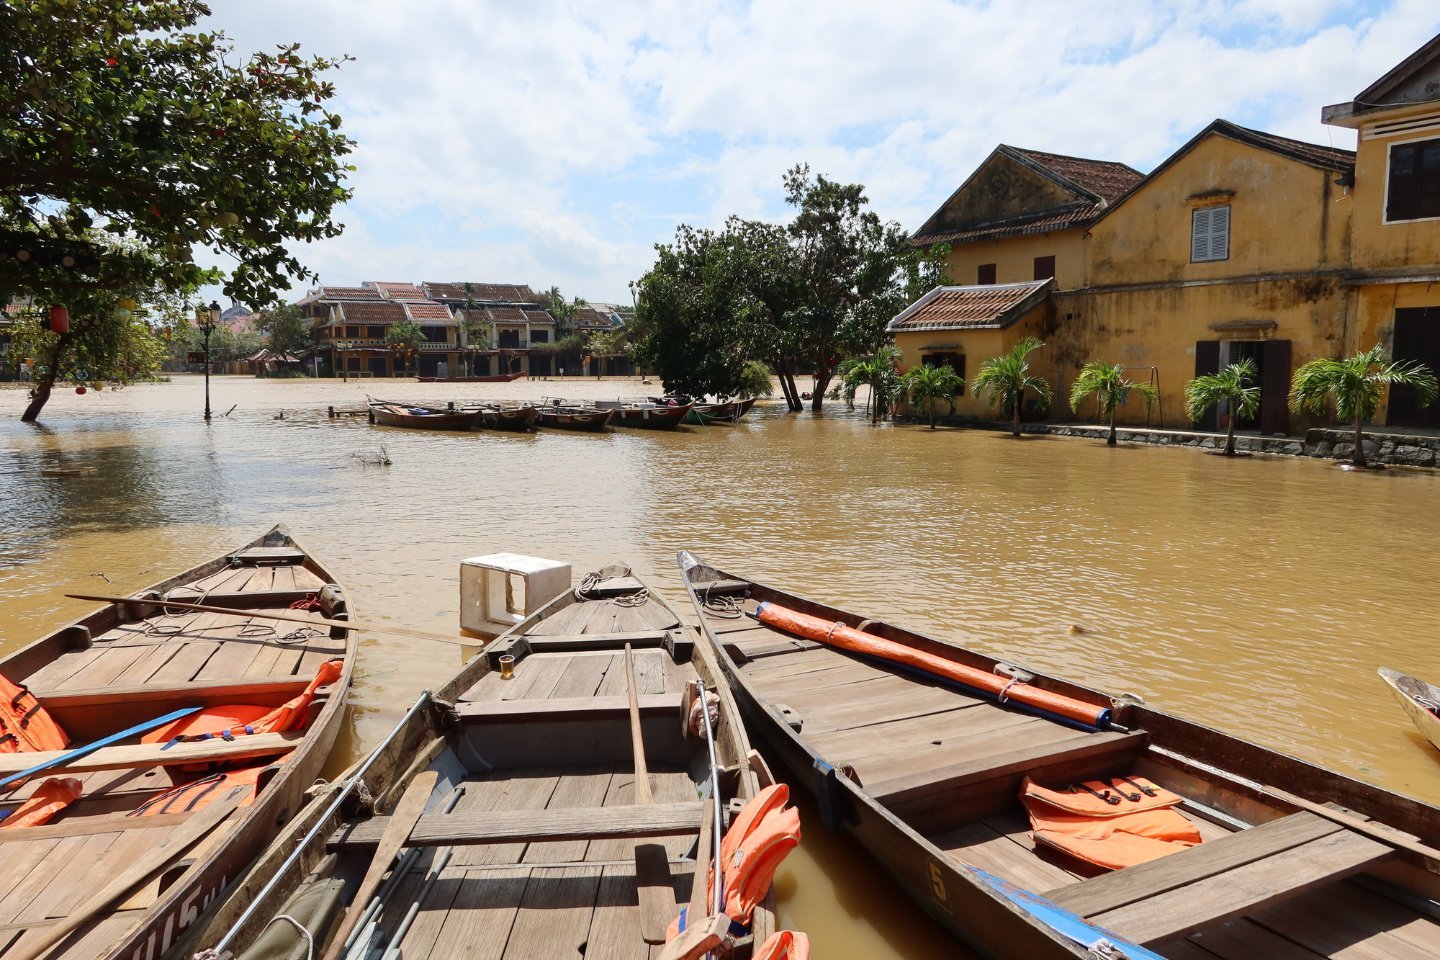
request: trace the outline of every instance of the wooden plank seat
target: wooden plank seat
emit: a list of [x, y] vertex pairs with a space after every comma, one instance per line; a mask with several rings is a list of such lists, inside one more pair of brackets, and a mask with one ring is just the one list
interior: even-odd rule
[[[657, 804], [433, 814], [422, 816], [406, 841], [407, 846], [473, 845], [554, 841], [681, 836], [698, 833], [703, 807], [699, 802]], [[330, 850], [376, 847], [390, 819], [382, 816], [340, 828], [329, 838]]]
[[181, 684], [120, 684], [90, 688], [31, 689], [43, 706], [52, 711], [144, 702], [158, 702], [182, 705], [189, 703], [239, 703], [258, 702], [280, 704], [303, 692], [311, 678], [289, 678], [273, 680], [244, 678], [192, 681]]
[[687, 634], [672, 630], [571, 634], [524, 635], [502, 647], [490, 650], [492, 663], [498, 663], [498, 657], [502, 654], [583, 652], [601, 650], [622, 650], [627, 643], [634, 649], [662, 648], [674, 654], [677, 659], [686, 659], [693, 648], [693, 641]]
[[1044, 895], [1058, 904], [1140, 943], [1152, 943], [1185, 935], [1204, 926], [1300, 894], [1320, 884], [1359, 872], [1393, 855], [1393, 849], [1313, 813], [1301, 812], [1136, 866], [1054, 889]]
[[290, 604], [306, 599], [316, 594], [318, 589], [295, 589], [261, 590], [246, 592], [207, 592], [193, 588], [181, 587], [169, 591], [163, 599], [151, 601], [156, 607], [163, 607], [164, 600], [229, 608], [243, 608], [304, 616], [304, 611], [289, 609]]
[[[303, 742], [305, 734], [302, 730], [236, 737], [232, 742], [214, 738], [208, 740], [178, 743], [167, 749], [164, 744], [142, 744], [105, 747], [65, 765], [55, 772], [81, 772], [239, 760], [283, 754], [296, 748]], [[0, 754], [0, 776], [7, 776], [66, 755], [69, 751], [45, 751], [7, 754]]]
[[[462, 721], [467, 723], [508, 722], [531, 720], [575, 720], [628, 718], [629, 697], [615, 696], [587, 697], [462, 702], [455, 706]], [[637, 696], [640, 716], [661, 716], [678, 713], [684, 696], [680, 692], [663, 694], [649, 694]]]

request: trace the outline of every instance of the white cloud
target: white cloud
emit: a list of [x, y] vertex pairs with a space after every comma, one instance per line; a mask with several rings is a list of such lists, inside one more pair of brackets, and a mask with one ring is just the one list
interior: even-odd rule
[[728, 214], [782, 217], [781, 175], [797, 161], [836, 179], [863, 182], [877, 212], [914, 229], [999, 142], [1151, 167], [1216, 116], [1316, 142], [1350, 146], [1354, 136], [1319, 125], [1320, 106], [1348, 99], [1407, 55], [1440, 25], [1440, 8], [1415, 0], [1361, 7], [1332, 0], [1181, 0], [1177, 2], [1037, 0], [975, 4], [930, 0], [833, 0], [829, 3], [652, 0], [602, 8], [572, 0], [508, 3], [253, 0], [221, 7], [215, 19], [245, 51], [298, 39], [308, 52], [356, 55], [335, 77], [345, 129], [358, 141], [346, 235], [302, 251], [327, 282], [458, 277], [551, 286], [595, 300], [628, 300], [627, 283], [649, 267], [652, 243], [671, 239], [677, 219], [715, 226]]

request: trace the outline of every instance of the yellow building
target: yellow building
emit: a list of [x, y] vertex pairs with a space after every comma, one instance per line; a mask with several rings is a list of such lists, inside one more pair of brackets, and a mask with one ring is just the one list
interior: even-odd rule
[[[1123, 181], [1123, 166], [1000, 147], [916, 234], [916, 244], [950, 243], [951, 276], [969, 284], [920, 300], [890, 324], [906, 364], [947, 361], [970, 372], [1025, 333], [1036, 332], [1047, 345], [1031, 357], [1035, 371], [1051, 380], [1057, 399], [1050, 418], [1070, 418], [1064, 398], [1081, 366], [1091, 358], [1124, 364], [1133, 380], [1153, 383], [1161, 396], [1153, 409], [1133, 399], [1120, 421], [1186, 427], [1182, 393], [1188, 379], [1248, 356], [1259, 367], [1262, 402], [1257, 418], [1237, 425], [1275, 434], [1295, 429], [1286, 402], [1292, 371], [1311, 358], [1340, 356], [1382, 341], [1400, 358], [1440, 365], [1440, 156], [1440, 42], [1438, 37], [1346, 105], [1325, 108], [1325, 122], [1360, 128], [1360, 153], [1291, 140], [1217, 119], [1146, 176], [1135, 175], [1121, 194], [1107, 197], [1084, 179], [1105, 172], [1112, 187]], [[972, 301], [986, 282], [1019, 283], [1040, 278], [1043, 257], [1052, 257], [1054, 284], [1021, 315], [1001, 310], [984, 322], [937, 327], [944, 302]], [[1440, 412], [1416, 411], [1399, 390], [1384, 423], [1440, 426]], [[1057, 186], [1058, 175], [1095, 196], [1088, 210]], [[985, 417], [988, 411], [962, 398], [957, 413]], [[1226, 424], [1223, 409], [1199, 426], [1214, 429]]]

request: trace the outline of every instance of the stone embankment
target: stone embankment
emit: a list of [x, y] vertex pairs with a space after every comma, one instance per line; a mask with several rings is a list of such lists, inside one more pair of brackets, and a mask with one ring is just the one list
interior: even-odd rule
[[[1330, 428], [1308, 430], [1304, 437], [1239, 434], [1236, 438], [1237, 450], [1272, 454], [1347, 460], [1353, 455], [1353, 431]], [[1364, 437], [1366, 457], [1370, 462], [1410, 466], [1435, 467], [1440, 461], [1440, 435], [1398, 434], [1367, 430]], [[1224, 449], [1226, 435], [1217, 433], [1119, 426], [1116, 437], [1122, 442], [1141, 443], [1210, 449]], [[1103, 425], [1026, 423], [1022, 425], [1022, 432], [1105, 439], [1109, 428]], [[1009, 423], [988, 422], [967, 422], [959, 425], [1009, 430]]]

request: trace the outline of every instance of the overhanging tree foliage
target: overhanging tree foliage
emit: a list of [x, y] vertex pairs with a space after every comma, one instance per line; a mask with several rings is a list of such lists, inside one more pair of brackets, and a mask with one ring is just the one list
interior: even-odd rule
[[[209, 9], [198, 0], [29, 0], [0, 5], [0, 254], [0, 302], [31, 298], [39, 304], [66, 304], [72, 313], [95, 318], [61, 345], [61, 352], [81, 349], [86, 338], [117, 339], [87, 298], [92, 290], [139, 299], [149, 288], [182, 298], [217, 278], [230, 299], [270, 304], [296, 279], [314, 278], [287, 249], [286, 242], [320, 240], [340, 233], [331, 212], [348, 198], [343, 158], [354, 144], [340, 130], [341, 118], [325, 107], [335, 88], [322, 77], [345, 58], [302, 57], [296, 44], [238, 59], [224, 34], [197, 29]], [[195, 262], [201, 249], [238, 263], [222, 275]], [[35, 419], [49, 390], [38, 390], [25, 419]]]

